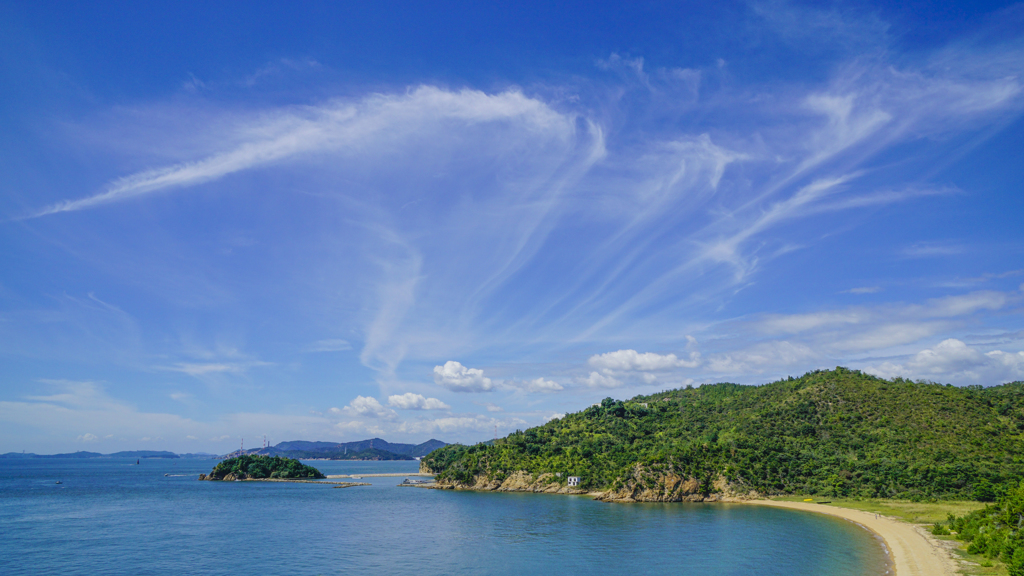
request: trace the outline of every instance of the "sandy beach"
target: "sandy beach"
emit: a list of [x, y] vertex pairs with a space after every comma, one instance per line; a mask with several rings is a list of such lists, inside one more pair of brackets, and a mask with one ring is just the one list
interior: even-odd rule
[[752, 500], [745, 503], [814, 512], [843, 518], [854, 522], [874, 532], [884, 540], [892, 560], [897, 576], [956, 576], [957, 566], [946, 550], [938, 545], [920, 528], [912, 524], [867, 512], [806, 502], [793, 502], [758, 500]]

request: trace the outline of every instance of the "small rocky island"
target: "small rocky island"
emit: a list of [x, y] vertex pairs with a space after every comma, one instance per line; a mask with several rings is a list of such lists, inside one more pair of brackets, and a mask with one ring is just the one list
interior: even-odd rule
[[294, 459], [276, 456], [250, 455], [245, 455], [220, 461], [208, 475], [200, 473], [199, 480], [221, 481], [278, 479], [283, 480], [299, 480], [322, 479], [326, 478], [319, 470], [311, 466], [305, 465]]

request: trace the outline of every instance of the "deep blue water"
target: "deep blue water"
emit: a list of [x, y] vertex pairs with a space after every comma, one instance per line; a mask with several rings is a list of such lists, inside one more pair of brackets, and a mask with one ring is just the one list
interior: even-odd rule
[[[145, 574], [264, 575], [405, 574], [430, 575], [639, 574], [798, 576], [873, 576], [886, 573], [883, 546], [865, 530], [848, 522], [813, 514], [753, 506], [718, 504], [605, 504], [582, 497], [548, 495], [459, 492], [396, 487], [401, 478], [364, 479], [373, 486], [338, 489], [312, 484], [195, 481], [198, 473], [211, 471], [214, 460], [144, 460], [136, 467], [133, 460], [97, 460], [0, 460], [0, 574]], [[316, 462], [307, 462], [330, 474], [416, 471], [417, 462]]]

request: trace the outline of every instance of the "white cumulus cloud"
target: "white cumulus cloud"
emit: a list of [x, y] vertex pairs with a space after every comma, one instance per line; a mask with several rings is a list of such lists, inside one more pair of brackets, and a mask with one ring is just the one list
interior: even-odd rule
[[494, 385], [491, 379], [484, 376], [483, 370], [468, 368], [456, 361], [448, 361], [442, 366], [435, 366], [433, 370], [435, 383], [456, 392], [484, 392], [493, 389]]
[[350, 404], [341, 410], [345, 414], [352, 416], [392, 419], [398, 415], [392, 410], [381, 405], [379, 401], [371, 397], [357, 396]]
[[595, 371], [590, 373], [588, 377], [582, 379], [580, 383], [592, 388], [616, 388], [623, 385], [622, 381], [610, 375], [600, 373]]
[[957, 384], [974, 384], [993, 385], [1015, 380], [1024, 379], [1024, 351], [1010, 352], [995, 350], [984, 352], [955, 338], [948, 338], [931, 348], [923, 349], [902, 362], [889, 361], [865, 368], [863, 371], [887, 378], [892, 378], [897, 376], [935, 380]]
[[689, 359], [680, 359], [674, 354], [663, 355], [651, 352], [639, 353], [635, 350], [629, 349], [591, 356], [587, 362], [593, 367], [604, 370], [619, 371], [651, 371], [668, 370], [678, 368], [692, 368], [700, 365], [700, 353], [695, 351], [690, 353]]
[[406, 393], [401, 395], [391, 395], [388, 399], [388, 405], [400, 409], [429, 410], [448, 410], [452, 408], [440, 400], [435, 398], [427, 398], [422, 395], [413, 393]]

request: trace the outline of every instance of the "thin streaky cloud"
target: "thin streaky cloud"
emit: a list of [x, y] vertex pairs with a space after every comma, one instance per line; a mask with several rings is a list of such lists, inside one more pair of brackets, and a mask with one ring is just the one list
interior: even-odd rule
[[526, 97], [520, 92], [507, 92], [491, 95], [478, 91], [449, 92], [432, 86], [421, 86], [403, 95], [373, 95], [357, 103], [339, 102], [320, 107], [308, 107], [272, 115], [245, 129], [255, 138], [235, 148], [203, 159], [145, 171], [115, 180], [102, 192], [82, 199], [61, 201], [27, 216], [31, 218], [86, 209], [164, 190], [193, 186], [245, 170], [320, 150], [365, 146], [365, 139], [390, 138], [411, 129], [407, 124], [426, 120], [434, 122], [447, 120], [475, 124], [518, 118], [536, 128], [571, 130], [571, 120], [558, 114], [539, 101]]

